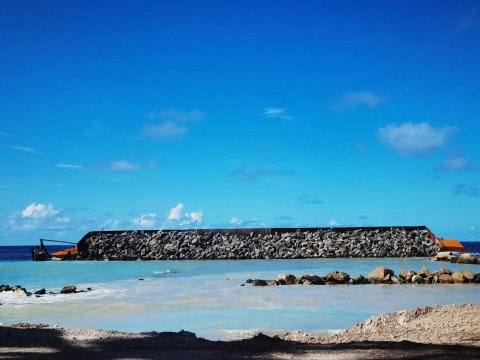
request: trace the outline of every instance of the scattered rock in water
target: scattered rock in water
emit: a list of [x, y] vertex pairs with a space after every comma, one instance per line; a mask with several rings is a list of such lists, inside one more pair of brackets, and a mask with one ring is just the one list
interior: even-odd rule
[[438, 261], [448, 261], [448, 257], [452, 255], [452, 252], [448, 251], [441, 251], [433, 257], [432, 256], [431, 260]]
[[7, 291], [11, 291], [11, 289], [9, 285], [5, 285], [4, 284], [0, 285], [0, 292]]
[[293, 275], [289, 274], [289, 275], [282, 274], [280, 275], [279, 275], [276, 281], [277, 281], [277, 285], [291, 285], [298, 284], [297, 278]]
[[453, 282], [458, 283], [464, 283], [466, 279], [462, 272], [455, 272], [453, 273], [452, 273], [451, 277], [453, 281]]
[[479, 263], [478, 258], [478, 257], [470, 253], [463, 253], [458, 257], [458, 261], [457, 262], [461, 264], [474, 264]]
[[33, 293], [36, 295], [42, 295], [46, 294], [46, 290], [47, 289], [43, 288]]
[[412, 283], [417, 284], [423, 284], [425, 282], [423, 277], [420, 275], [413, 275], [411, 281]]
[[418, 275], [425, 277], [433, 275], [432, 274], [428, 268], [427, 267], [423, 267], [418, 273]]
[[377, 268], [368, 273], [369, 278], [373, 280], [380, 281], [384, 281], [384, 279], [386, 279], [388, 275], [394, 275], [394, 273], [393, 271], [382, 266], [381, 267], [377, 267]]
[[63, 287], [60, 291], [60, 294], [68, 294], [75, 293], [76, 291], [76, 286], [70, 285], [72, 286], [67, 286]]
[[467, 269], [465, 269], [461, 270], [461, 272], [466, 279], [470, 282], [474, 280], [475, 276], [475, 274], [471, 271]]
[[480, 258], [477, 256], [473, 254], [469, 253], [463, 253], [459, 255], [457, 255], [449, 251], [443, 251], [445, 252], [440, 252], [431, 258], [431, 260], [438, 261], [448, 261], [452, 263], [465, 264], [480, 264]]
[[25, 297], [28, 296], [28, 293], [26, 289], [21, 287], [15, 287], [14, 293], [15, 291], [15, 293]]
[[438, 278], [438, 282], [444, 284], [450, 284], [454, 282], [450, 274], [446, 273], [442, 273]]
[[324, 278], [321, 277], [316, 275], [310, 274], [306, 275], [304, 275], [300, 278], [301, 284], [310, 285], [325, 285], [325, 281]]
[[251, 282], [253, 286], [268, 286], [268, 284], [266, 280], [256, 279], [255, 280], [251, 280], [253, 281]]

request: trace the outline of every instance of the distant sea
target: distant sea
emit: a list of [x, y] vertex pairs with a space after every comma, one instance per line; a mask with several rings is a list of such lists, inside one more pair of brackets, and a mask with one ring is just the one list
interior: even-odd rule
[[[480, 272], [480, 265], [447, 264], [422, 258], [363, 258], [263, 260], [141, 261], [120, 262], [108, 261], [53, 261], [37, 262], [31, 261], [31, 246], [1, 246], [0, 251], [0, 284], [21, 285], [31, 292], [44, 288], [48, 291], [58, 292], [63, 286], [76, 285], [78, 290], [93, 288], [89, 292], [65, 295], [52, 295], [23, 297], [13, 292], [0, 292], [0, 322], [9, 323], [22, 322], [56, 324], [63, 327], [105, 329], [136, 332], [147, 331], [170, 331], [189, 330], [209, 339], [239, 339], [261, 331], [270, 335], [288, 330], [299, 330], [324, 334], [347, 328], [372, 316], [387, 312], [424, 306], [459, 303], [480, 303], [480, 285], [476, 284], [316, 286], [282, 286], [264, 287], [242, 286], [248, 278], [274, 279], [280, 274], [314, 274], [323, 275], [332, 271], [346, 271], [352, 276], [364, 274], [379, 266], [385, 266], [398, 273], [402, 269], [420, 270], [424, 265], [432, 271], [447, 267], [454, 271], [469, 269], [476, 273]], [[480, 252], [480, 243], [464, 243], [470, 251]], [[52, 252], [59, 247], [49, 247]]]
[[[35, 248], [36, 246], [0, 246], [0, 261], [15, 261], [32, 260], [31, 249], [33, 247]], [[72, 245], [68, 246], [46, 246], [49, 253], [51, 253], [71, 247]]]

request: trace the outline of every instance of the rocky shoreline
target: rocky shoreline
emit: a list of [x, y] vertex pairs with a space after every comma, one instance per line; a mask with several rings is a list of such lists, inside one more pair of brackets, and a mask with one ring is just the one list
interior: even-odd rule
[[431, 237], [431, 233], [426, 228], [416, 227], [411, 228], [391, 227], [393, 228], [319, 229], [292, 229], [268, 232], [256, 229], [249, 232], [230, 230], [215, 231], [185, 230], [102, 232], [91, 232], [78, 243], [79, 258], [87, 260], [199, 260], [222, 259], [282, 259], [360, 257], [426, 257], [435, 255], [440, 248]]
[[245, 282], [254, 286], [271, 286], [294, 285], [355, 285], [378, 284], [462, 284], [472, 283], [480, 284], [480, 273], [476, 274], [469, 270], [465, 269], [453, 272], [446, 268], [431, 272], [428, 268], [424, 267], [418, 272], [410, 270], [401, 270], [398, 276], [390, 269], [381, 266], [374, 269], [368, 273], [368, 278], [360, 274], [352, 279], [348, 273], [335, 271], [322, 276], [311, 274], [296, 277], [291, 274], [286, 275], [281, 273], [276, 280], [249, 279]]
[[89, 286], [86, 290], [77, 290], [77, 287], [73, 285], [69, 285], [64, 287], [57, 293], [52, 291], [48, 291], [44, 288], [38, 290], [32, 293], [25, 288], [20, 285], [16, 285], [12, 286], [4, 284], [0, 285], [0, 292], [12, 292], [20, 296], [28, 297], [33, 295], [36, 297], [41, 297], [45, 295], [71, 294], [78, 293], [88, 292], [92, 290]]

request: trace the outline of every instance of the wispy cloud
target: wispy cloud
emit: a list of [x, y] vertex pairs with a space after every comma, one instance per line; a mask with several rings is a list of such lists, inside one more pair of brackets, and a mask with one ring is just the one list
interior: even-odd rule
[[204, 114], [201, 110], [196, 109], [192, 111], [180, 111], [176, 109], [167, 109], [169, 110], [158, 111], [154, 111], [150, 112], [147, 116], [149, 119], [156, 120], [158, 119], [169, 122], [181, 123], [196, 122], [200, 122], [204, 120]]
[[243, 222], [242, 220], [237, 217], [234, 216], [233, 218], [232, 216], [229, 222], [230, 225], [238, 226], [242, 224]]
[[117, 230], [124, 229], [126, 226], [123, 221], [116, 219], [109, 219], [100, 224], [100, 228], [103, 230]]
[[295, 219], [291, 216], [287, 215], [284, 215], [274, 218], [274, 220], [283, 220], [283, 221], [287, 220], [291, 220]]
[[303, 195], [299, 197], [298, 196], [297, 201], [298, 201], [305, 204], [324, 204], [324, 201], [321, 200], [316, 198], [313, 198], [307, 195]]
[[464, 184], [457, 184], [456, 188], [454, 190], [454, 194], [459, 195], [465, 195], [471, 197], [480, 197], [480, 188], [478, 187], [472, 186], [468, 186]]
[[78, 170], [83, 169], [83, 166], [73, 164], [63, 163], [58, 163], [60, 164], [55, 164], [55, 167], [59, 168], [66, 169]]
[[443, 163], [436, 167], [436, 170], [444, 172], [451, 171], [474, 170], [480, 170], [480, 163], [471, 163], [469, 160], [462, 156], [455, 156], [445, 160]]
[[399, 125], [395, 124], [391, 124], [385, 127], [379, 129], [377, 134], [380, 141], [391, 148], [400, 155], [421, 155], [429, 153], [438, 148], [443, 146], [448, 138], [456, 129], [448, 126], [442, 127], [434, 127], [425, 122], [419, 123], [408, 122]]
[[10, 145], [10, 149], [11, 148], [18, 151], [28, 153], [39, 155], [43, 154], [42, 153], [33, 148], [24, 146], [12, 145]]
[[250, 170], [246, 164], [242, 165], [236, 170], [229, 174], [230, 176], [239, 178], [244, 181], [254, 181], [260, 178], [267, 177], [271, 177], [284, 176], [293, 174], [293, 171], [282, 170], [272, 166], [266, 167], [262, 167]]
[[142, 135], [148, 138], [160, 141], [170, 141], [183, 139], [187, 134], [190, 128], [185, 124], [192, 123], [198, 123], [204, 121], [204, 113], [199, 110], [195, 110], [188, 112], [180, 111], [176, 109], [170, 109], [162, 111], [153, 111], [149, 113], [147, 117], [152, 120], [160, 120], [160, 123], [146, 125], [142, 130]]
[[333, 219], [329, 221], [328, 225], [333, 227], [342, 225], [336, 220]]
[[91, 166], [95, 169], [103, 171], [122, 172], [130, 172], [139, 170], [141, 167], [139, 164], [131, 162], [127, 160], [116, 160], [108, 162], [98, 164]]
[[369, 90], [366, 91], [352, 92], [346, 94], [336, 102], [332, 106], [333, 110], [345, 110], [350, 108], [354, 108], [360, 106], [365, 106], [372, 109], [377, 107], [383, 103], [387, 101], [387, 98], [379, 95]]
[[142, 132], [144, 136], [157, 140], [162, 141], [178, 140], [184, 138], [188, 131], [188, 128], [170, 121], [166, 121], [162, 123], [154, 125], [149, 125], [143, 128]]
[[353, 149], [354, 152], [360, 154], [366, 153], [367, 151], [367, 147], [364, 141], [360, 140], [358, 140]]
[[11, 137], [15, 136], [14, 135], [10, 133], [2, 131], [0, 131], [0, 136]]
[[101, 144], [105, 144], [109, 143], [105, 140], [109, 138], [113, 132], [111, 129], [106, 126], [101, 122], [97, 121], [93, 121], [88, 124], [88, 126], [83, 133], [83, 135], [84, 135], [92, 140]]
[[463, 31], [474, 28], [480, 28], [480, 6], [476, 6], [462, 16], [455, 30], [457, 32]]
[[263, 115], [268, 118], [275, 118], [280, 119], [285, 121], [289, 121], [294, 119], [294, 117], [288, 114], [285, 109], [273, 107], [266, 107], [265, 109], [264, 107]]
[[132, 223], [141, 227], [153, 228], [156, 224], [157, 214], [155, 213], [150, 213], [148, 214], [143, 214], [139, 216], [141, 217], [135, 218], [133, 219]]
[[189, 213], [186, 213], [185, 216], [188, 220], [184, 221], [183, 224], [188, 224], [193, 223], [200, 224], [203, 222], [203, 218], [204, 214], [203, 213], [203, 209], [202, 209], [198, 211], [193, 211]]

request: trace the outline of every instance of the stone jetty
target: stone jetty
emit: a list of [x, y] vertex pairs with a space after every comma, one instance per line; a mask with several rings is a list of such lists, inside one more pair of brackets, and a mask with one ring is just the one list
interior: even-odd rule
[[386, 227], [384, 228], [328, 228], [306, 229], [244, 229], [222, 230], [179, 230], [90, 232], [78, 244], [79, 257], [86, 260], [198, 260], [221, 259], [281, 259], [314, 258], [367, 257], [426, 257], [435, 255], [440, 250], [426, 227]]

